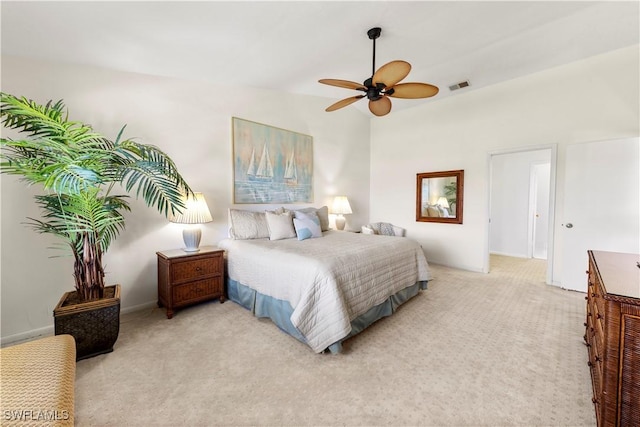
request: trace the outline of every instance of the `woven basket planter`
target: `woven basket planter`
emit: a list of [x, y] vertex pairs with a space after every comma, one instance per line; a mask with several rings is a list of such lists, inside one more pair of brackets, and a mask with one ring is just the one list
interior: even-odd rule
[[111, 352], [118, 337], [120, 324], [120, 284], [105, 287], [105, 297], [99, 300], [77, 303], [69, 303], [75, 299], [76, 291], [71, 291], [64, 294], [54, 310], [55, 335], [66, 334], [72, 335], [76, 342], [76, 360], [80, 360]]

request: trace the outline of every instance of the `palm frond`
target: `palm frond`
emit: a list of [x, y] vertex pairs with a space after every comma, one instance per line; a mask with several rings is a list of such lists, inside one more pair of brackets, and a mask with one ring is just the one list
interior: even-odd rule
[[122, 161], [118, 168], [122, 174], [122, 180], [128, 192], [135, 188], [137, 198], [141, 195], [148, 206], [154, 206], [166, 216], [171, 212], [181, 211], [184, 207], [183, 196], [193, 193], [191, 189], [179, 173], [175, 164], [166, 153], [152, 145], [139, 144], [130, 139], [116, 143], [114, 149]]
[[114, 142], [96, 133], [89, 125], [69, 120], [63, 100], [42, 105], [28, 99], [0, 92], [0, 119], [4, 127], [17, 130], [26, 136], [20, 139], [0, 138], [0, 173], [17, 175], [29, 184], [41, 184], [48, 194], [35, 196], [36, 203], [43, 211], [41, 219], [29, 218], [30, 224], [37, 232], [56, 235], [70, 248], [74, 257], [74, 276], [79, 294], [88, 297], [95, 295], [93, 289], [103, 287], [102, 255], [125, 227], [122, 212], [131, 210], [125, 196], [110, 194], [116, 184], [122, 184], [127, 192], [135, 191], [136, 197], [142, 197], [148, 206], [153, 206], [166, 215], [181, 211], [184, 207], [183, 197], [192, 194], [190, 187], [179, 173], [175, 164], [166, 153], [152, 145], [141, 144], [123, 137], [125, 127], [121, 127]]

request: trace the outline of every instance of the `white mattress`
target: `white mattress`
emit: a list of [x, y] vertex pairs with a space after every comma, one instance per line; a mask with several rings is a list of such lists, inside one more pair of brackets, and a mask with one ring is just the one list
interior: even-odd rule
[[331, 231], [323, 233], [323, 237], [305, 240], [289, 239], [273, 241], [266, 239], [244, 240], [225, 239], [218, 245], [227, 251], [229, 277], [265, 295], [289, 302], [294, 310], [291, 319], [292, 324], [303, 334], [308, 344], [314, 351], [319, 352], [346, 336], [351, 330], [350, 322], [370, 308], [383, 302], [391, 295], [417, 282], [431, 279], [427, 261], [419, 244], [408, 238]]

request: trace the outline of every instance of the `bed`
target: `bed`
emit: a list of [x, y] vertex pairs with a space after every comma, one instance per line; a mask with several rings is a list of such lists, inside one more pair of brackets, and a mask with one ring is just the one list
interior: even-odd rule
[[420, 244], [408, 238], [337, 231], [323, 231], [320, 238], [280, 238], [272, 241], [269, 237], [245, 239], [229, 238], [220, 242], [219, 246], [226, 251], [227, 267], [227, 290], [229, 298], [252, 312], [256, 317], [268, 317], [282, 330], [306, 344], [317, 354], [327, 350], [333, 353], [341, 353], [343, 341], [360, 332], [378, 319], [392, 315], [399, 306], [425, 289], [430, 278], [429, 267]]

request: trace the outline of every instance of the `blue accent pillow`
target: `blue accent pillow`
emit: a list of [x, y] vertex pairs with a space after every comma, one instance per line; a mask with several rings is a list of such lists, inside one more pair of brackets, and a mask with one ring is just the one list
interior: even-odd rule
[[316, 213], [303, 213], [296, 210], [293, 221], [298, 240], [303, 240], [313, 238], [322, 237], [322, 232], [319, 218]]

